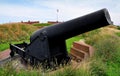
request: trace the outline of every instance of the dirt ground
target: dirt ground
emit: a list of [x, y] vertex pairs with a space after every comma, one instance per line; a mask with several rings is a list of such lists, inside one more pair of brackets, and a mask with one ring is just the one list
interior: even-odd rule
[[7, 50], [0, 52], [0, 60], [2, 60], [7, 58], [11, 55], [9, 55], [10, 53], [10, 49], [7, 49]]

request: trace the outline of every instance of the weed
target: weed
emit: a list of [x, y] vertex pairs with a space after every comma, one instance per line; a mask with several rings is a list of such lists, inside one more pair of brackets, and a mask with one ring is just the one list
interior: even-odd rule
[[91, 62], [91, 67], [90, 65], [91, 69], [90, 67], [91, 72], [91, 76], [107, 76], [106, 71], [106, 66], [105, 65], [100, 58], [92, 61]]
[[95, 42], [97, 43], [93, 46], [96, 48], [95, 57], [103, 58], [104, 61], [112, 61], [116, 62], [116, 57], [120, 57], [118, 56], [117, 55], [118, 51], [119, 52], [118, 48], [120, 44], [119, 42], [120, 40], [118, 37], [114, 36], [103, 36], [106, 38], [102, 38], [102, 36], [100, 40], [97, 41], [99, 42]]
[[25, 40], [29, 38], [33, 31], [35, 31], [37, 28], [34, 26], [25, 24], [17, 23], [16, 24], [12, 23], [13, 24], [6, 24], [0, 25], [0, 44], [3, 43], [7, 43], [5, 42], [9, 43], [7, 42], [18, 41]]

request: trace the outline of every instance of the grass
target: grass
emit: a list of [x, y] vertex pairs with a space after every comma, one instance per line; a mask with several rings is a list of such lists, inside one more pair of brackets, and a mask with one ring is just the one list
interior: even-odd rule
[[[0, 46], [0, 51], [5, 51], [3, 50], [9, 49], [10, 44], [9, 46], [10, 43], [1, 43]], [[25, 40], [23, 41], [15, 41], [11, 42], [13, 44], [17, 44], [25, 42], [28, 42], [29, 44], [29, 40]]]
[[98, 76], [120, 76], [120, 72], [119, 74], [120, 68], [119, 70], [120, 64], [120, 50], [118, 45], [120, 45], [120, 43], [117, 41], [120, 41], [120, 39], [115, 37], [111, 37], [107, 38], [107, 37], [104, 39], [102, 39], [93, 46], [97, 49], [96, 50], [95, 55], [93, 57], [91, 63], [91, 70], [93, 75]]
[[117, 32], [116, 35], [120, 37], [120, 32]]
[[4, 44], [0, 44], [0, 51], [3, 51], [9, 48], [9, 44], [7, 43], [2, 43]]
[[48, 26], [52, 24], [47, 23], [41, 23], [39, 24], [33, 24], [33, 26]]
[[[119, 31], [117, 34], [112, 30], [109, 29], [109, 27], [105, 27], [89, 32], [85, 33], [79, 36], [76, 36], [67, 40], [66, 40], [68, 52], [70, 50], [71, 44], [74, 42], [72, 41], [77, 41], [83, 38], [85, 39], [86, 43], [90, 44], [91, 45], [95, 48], [95, 52], [93, 56], [87, 60], [86, 60], [79, 65], [74, 68], [70, 66], [64, 67], [64, 69], [53, 72], [52, 74], [48, 73], [43, 73], [43, 70], [41, 73], [41, 70], [35, 70], [33, 69], [28, 71], [23, 69], [18, 71], [13, 67], [9, 65], [10, 66], [4, 67], [0, 67], [0, 75], [3, 76], [120, 76], [120, 58], [120, 49], [119, 44], [120, 46], [120, 42]], [[7, 46], [3, 44], [2, 46]], [[110, 26], [110, 28], [114, 28], [112, 27]], [[116, 30], [115, 27], [114, 29]]]
[[117, 26], [117, 29], [120, 30], [120, 26]]
[[0, 25], [0, 51], [1, 51], [5, 50], [9, 48], [9, 43], [20, 43], [18, 42], [29, 40], [30, 36], [34, 31], [38, 29], [38, 28], [32, 25], [17, 23], [12, 23], [10, 24], [4, 24]]
[[[0, 67], [0, 75], [3, 76], [92, 76], [90, 74], [91, 72], [89, 70], [89, 63], [83, 62], [82, 61], [81, 65], [78, 66], [80, 67], [82, 68], [79, 68], [73, 68], [73, 67], [69, 65], [70, 66], [64, 67], [64, 69], [59, 68], [62, 70], [59, 70], [51, 72], [45, 72], [40, 69], [36, 69], [24, 70], [25, 69], [16, 70], [16, 67], [13, 67], [11, 62], [9, 63], [3, 67]], [[78, 65], [76, 66], [77, 67]]]
[[66, 44], [68, 52], [70, 52], [71, 47], [74, 41], [78, 41], [83, 38], [81, 37], [83, 36], [76, 36], [74, 37], [73, 37], [69, 39], [66, 40]]
[[[56, 72], [52, 75], [49, 76], [91, 76], [90, 73], [90, 71], [88, 71], [88, 67], [84, 67], [84, 65], [87, 63], [83, 63], [83, 64], [79, 66], [82, 68], [77, 68], [77, 69], [70, 67], [72, 66], [66, 67], [62, 70]], [[87, 64], [86, 66], [88, 66]]]
[[117, 36], [115, 32], [106, 30], [106, 28], [103, 28], [97, 35], [95, 34], [87, 38], [86, 37], [86, 42], [92, 45], [92, 47], [93, 45], [95, 49], [95, 53], [93, 57], [92, 59], [91, 57], [91, 69], [89, 69], [93, 72], [91, 72], [92, 76], [120, 76], [120, 72], [119, 74], [120, 68], [119, 70], [120, 64], [120, 46], [119, 48], [120, 42], [120, 38], [118, 34]]
[[6, 43], [14, 41], [19, 41], [29, 39], [30, 35], [34, 32], [33, 31], [37, 30], [37, 27], [30, 25], [29, 25], [18, 23], [14, 24], [16, 23], [12, 23], [10, 24], [6, 24], [0, 25], [0, 45], [2, 43]]

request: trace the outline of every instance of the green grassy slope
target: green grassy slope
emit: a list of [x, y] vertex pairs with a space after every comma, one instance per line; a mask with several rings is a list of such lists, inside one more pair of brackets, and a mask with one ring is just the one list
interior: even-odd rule
[[[73, 66], [76, 68], [72, 68], [71, 66], [64, 67], [64, 69], [54, 72], [54, 71], [50, 74], [46, 72], [41, 71], [41, 69], [36, 69], [38, 70], [32, 69], [28, 71], [23, 69], [18, 71], [16, 68], [9, 65], [2, 67], [0, 67], [0, 75], [3, 76], [43, 76], [43, 73], [46, 76], [120, 76], [120, 58], [120, 38], [119, 34], [120, 32], [114, 28], [109, 27], [105, 27], [103, 28], [89, 32], [85, 33], [80, 36], [78, 36], [71, 38], [67, 40], [66, 39], [67, 44], [67, 48], [69, 51], [72, 43], [72, 42], [77, 40], [78, 41], [79, 39], [84, 38], [86, 42], [87, 43], [91, 45], [95, 48], [95, 52], [93, 56], [93, 57], [90, 58], [86, 60], [80, 64], [80, 67], [76, 66]], [[4, 46], [3, 44], [2, 46]]]

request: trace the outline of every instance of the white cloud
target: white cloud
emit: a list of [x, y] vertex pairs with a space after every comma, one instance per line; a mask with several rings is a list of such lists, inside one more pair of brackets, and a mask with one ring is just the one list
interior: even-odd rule
[[112, 20], [115, 24], [120, 24], [119, 19], [120, 21], [120, 12], [119, 8], [120, 8], [119, 2], [120, 2], [119, 0], [114, 1], [112, 0], [26, 0], [29, 1], [33, 4], [31, 5], [29, 5], [29, 2], [27, 6], [20, 5], [4, 4], [0, 4], [0, 17], [3, 16], [5, 16], [13, 18], [19, 18], [15, 20], [20, 21], [21, 19], [26, 20], [26, 19], [31, 20], [36, 20], [45, 21], [52, 20], [56, 20], [56, 16], [57, 14], [56, 10], [59, 9], [59, 14], [58, 12], [59, 18], [60, 21], [64, 21], [72, 19], [89, 13], [93, 12], [102, 8], [107, 8], [109, 10]]
[[[84, 5], [81, 3], [80, 5], [76, 5], [70, 2], [67, 1], [69, 0], [61, 1], [57, 1], [51, 0], [53, 1], [45, 1], [42, 5], [47, 7], [50, 8], [55, 11], [57, 9], [59, 9], [59, 19], [62, 20], [67, 20], [77, 17], [87, 14], [93, 11], [94, 9], [86, 5]], [[37, 2], [37, 4], [41, 4], [41, 2]]]
[[[40, 15], [45, 13], [46, 10], [43, 9], [41, 10], [40, 9], [32, 8], [31, 7], [25, 7], [25, 6], [16, 6], [16, 5], [14, 6], [14, 5], [12, 6], [11, 5], [3, 5], [3, 6], [1, 6], [0, 10], [1, 10], [0, 15], [7, 15], [7, 16], [20, 17], [21, 16], [21, 17], [28, 17], [29, 16], [29, 17], [32, 17], [33, 16], [33, 17], [39, 14], [38, 13], [40, 13]], [[37, 13], [37, 12], [39, 12]]]
[[34, 8], [30, 7], [21, 6], [15, 5], [0, 5], [0, 11], [1, 9], [0, 16], [4, 16], [14, 18], [18, 17], [18, 19], [21, 18], [28, 18], [28, 20], [31, 19], [33, 20], [34, 19], [38, 20], [37, 19], [39, 20], [42, 19], [40, 20], [45, 19], [52, 19], [50, 20], [55, 19], [51, 17], [53, 17], [51, 13], [52, 13], [52, 11], [48, 9], [38, 8], [36, 8], [32, 7]]

